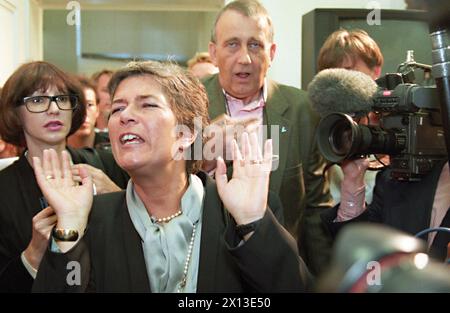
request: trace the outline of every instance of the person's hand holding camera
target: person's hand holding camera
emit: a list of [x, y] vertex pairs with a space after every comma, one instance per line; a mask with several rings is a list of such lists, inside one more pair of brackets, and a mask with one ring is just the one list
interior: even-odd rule
[[337, 214], [336, 222], [342, 222], [354, 218], [358, 216], [366, 210], [365, 201], [365, 187], [364, 176], [366, 171], [369, 166], [369, 158], [363, 156], [363, 158], [348, 160], [344, 160], [340, 165], [344, 174], [344, 178], [341, 184], [341, 202]]

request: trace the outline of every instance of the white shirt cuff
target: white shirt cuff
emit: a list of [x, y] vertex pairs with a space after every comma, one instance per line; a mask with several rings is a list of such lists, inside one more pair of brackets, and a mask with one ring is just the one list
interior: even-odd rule
[[27, 270], [30, 275], [31, 275], [33, 279], [35, 279], [37, 274], [37, 270], [33, 267], [31, 265], [26, 258], [24, 254], [24, 252], [22, 252], [21, 256], [21, 260], [23, 264]]

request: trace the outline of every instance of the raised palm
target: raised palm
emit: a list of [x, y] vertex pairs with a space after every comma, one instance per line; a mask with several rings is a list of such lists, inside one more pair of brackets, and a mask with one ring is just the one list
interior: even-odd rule
[[231, 180], [228, 181], [226, 173], [226, 166], [223, 159], [219, 157], [216, 172], [216, 179], [219, 195], [225, 207], [231, 214], [238, 224], [246, 224], [263, 217], [267, 206], [269, 182], [269, 178], [272, 165], [272, 145], [271, 140], [266, 140], [263, 158], [258, 142], [257, 136], [254, 132], [249, 137], [247, 133], [244, 133], [241, 138], [242, 154], [235, 140], [233, 143], [233, 174]]
[[54, 149], [44, 150], [42, 160], [36, 157], [33, 158], [34, 171], [38, 183], [45, 197], [49, 204], [54, 210], [58, 218], [58, 227], [77, 229], [86, 224], [93, 200], [93, 195], [92, 180], [87, 169], [80, 168], [81, 184], [75, 182], [72, 176], [71, 163], [70, 156], [67, 151], [62, 151], [61, 160]]

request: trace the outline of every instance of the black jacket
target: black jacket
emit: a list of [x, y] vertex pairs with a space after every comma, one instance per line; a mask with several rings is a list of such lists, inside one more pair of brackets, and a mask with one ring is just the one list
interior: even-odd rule
[[[235, 232], [235, 223], [223, 207], [214, 182], [206, 175], [200, 173], [205, 189], [205, 201], [203, 210], [199, 269], [197, 287], [197, 292], [268, 292], [303, 291], [309, 286], [310, 276], [306, 267], [298, 254], [295, 241], [282, 226], [278, 223], [269, 209], [253, 235], [244, 245], [237, 247], [239, 241]], [[81, 292], [85, 291], [104, 292], [151, 292], [142, 249], [141, 240], [133, 225], [126, 206], [125, 191], [97, 197], [94, 202], [86, 234], [69, 252], [62, 254], [47, 251], [41, 265], [32, 290], [38, 292]], [[80, 263], [81, 273], [81, 286], [69, 286], [66, 281], [67, 271], [66, 267], [69, 261], [76, 261]], [[281, 212], [278, 199], [268, 203], [276, 212]]]

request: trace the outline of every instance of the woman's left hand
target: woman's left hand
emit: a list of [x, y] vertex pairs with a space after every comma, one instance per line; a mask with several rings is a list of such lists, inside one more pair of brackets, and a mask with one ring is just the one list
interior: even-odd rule
[[270, 139], [266, 141], [264, 151], [264, 158], [260, 150], [256, 133], [252, 133], [249, 138], [248, 134], [244, 133], [241, 138], [242, 154], [235, 140], [232, 145], [233, 169], [232, 179], [228, 181], [225, 162], [222, 158], [218, 158], [215, 176], [218, 190], [220, 197], [225, 207], [233, 217], [238, 225], [245, 224], [258, 220], [264, 216], [267, 206], [269, 183], [269, 178], [272, 166], [272, 142]]

